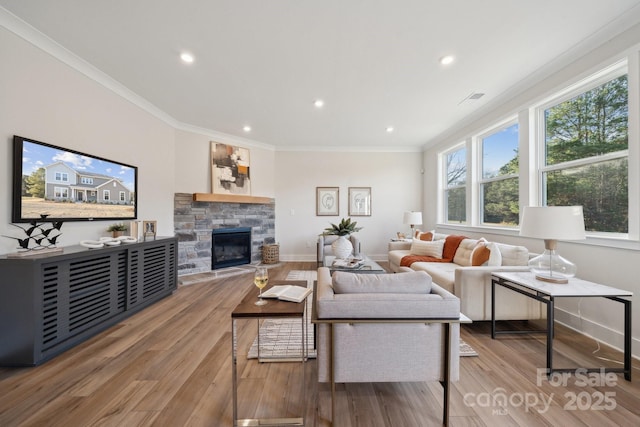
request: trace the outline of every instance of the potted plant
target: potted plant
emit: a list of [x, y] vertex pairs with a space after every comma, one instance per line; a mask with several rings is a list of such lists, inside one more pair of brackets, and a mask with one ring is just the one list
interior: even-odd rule
[[363, 227], [357, 227], [357, 222], [350, 219], [352, 218], [344, 218], [337, 224], [330, 223], [331, 227], [326, 228], [323, 234], [328, 235], [335, 235], [339, 236], [337, 240], [332, 243], [332, 249], [336, 257], [342, 259], [349, 257], [353, 250], [352, 242], [346, 237], [355, 232], [360, 231]]
[[116, 224], [111, 224], [107, 229], [108, 232], [111, 232], [113, 237], [118, 237], [123, 235], [124, 231], [125, 231], [127, 230], [127, 226], [123, 223], [114, 223]]

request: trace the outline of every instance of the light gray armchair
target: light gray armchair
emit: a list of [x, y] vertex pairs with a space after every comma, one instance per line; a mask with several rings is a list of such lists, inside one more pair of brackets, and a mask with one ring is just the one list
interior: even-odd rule
[[[318, 236], [317, 247], [317, 260], [318, 266], [323, 266], [324, 257], [329, 255], [333, 255], [333, 251], [331, 246], [334, 241], [338, 239], [339, 236], [335, 235], [322, 235], [322, 234]], [[353, 246], [353, 255], [358, 256], [361, 251], [360, 242], [358, 238], [353, 234], [348, 236]]]
[[332, 277], [328, 268], [320, 267], [318, 271], [318, 277], [314, 299], [312, 321], [317, 324], [318, 370], [318, 381], [331, 383], [333, 415], [335, 382], [391, 382], [438, 381], [442, 383], [445, 398], [444, 411], [445, 426], [448, 415], [449, 382], [459, 380], [460, 299], [432, 282], [430, 276], [424, 272], [410, 272], [394, 274], [358, 274], [347, 272], [335, 272]]

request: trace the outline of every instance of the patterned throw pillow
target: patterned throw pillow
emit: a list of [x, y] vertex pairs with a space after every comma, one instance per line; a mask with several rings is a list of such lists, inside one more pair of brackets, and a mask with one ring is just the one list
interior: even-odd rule
[[428, 256], [436, 258], [442, 258], [442, 254], [444, 246], [445, 240], [431, 241], [425, 241], [415, 238], [414, 238], [412, 242], [410, 253], [413, 255]]

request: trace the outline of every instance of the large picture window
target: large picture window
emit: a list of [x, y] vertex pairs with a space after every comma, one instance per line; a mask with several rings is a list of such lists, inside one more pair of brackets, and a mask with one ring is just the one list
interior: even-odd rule
[[513, 123], [507, 126], [491, 132], [479, 139], [480, 164], [481, 174], [479, 181], [481, 213], [481, 222], [488, 225], [507, 226], [516, 226], [519, 222], [519, 180], [518, 133], [519, 127], [517, 123]]
[[446, 210], [445, 217], [448, 223], [466, 223], [466, 187], [467, 173], [466, 148], [464, 147], [446, 154], [446, 161], [445, 172], [446, 176], [445, 201]]
[[585, 91], [577, 96], [544, 109], [543, 165], [540, 169], [543, 194], [543, 204], [551, 206], [583, 205], [586, 231], [628, 233], [628, 101], [627, 78], [626, 74], [614, 78], [598, 86]]

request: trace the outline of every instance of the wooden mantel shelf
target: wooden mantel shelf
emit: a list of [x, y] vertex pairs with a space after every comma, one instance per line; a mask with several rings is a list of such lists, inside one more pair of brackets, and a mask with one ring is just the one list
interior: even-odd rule
[[205, 193], [193, 193], [193, 201], [204, 202], [216, 202], [239, 203], [267, 204], [271, 204], [275, 203], [275, 199], [267, 197], [248, 196], [236, 195], [223, 194]]

